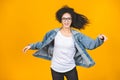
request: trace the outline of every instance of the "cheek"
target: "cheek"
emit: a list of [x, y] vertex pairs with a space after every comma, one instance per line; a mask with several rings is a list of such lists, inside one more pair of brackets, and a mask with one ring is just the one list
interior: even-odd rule
[[65, 22], [61, 21], [62, 24]]
[[62, 20], [61, 23], [62, 24], [64, 25], [64, 22]]
[[72, 21], [70, 21], [69, 23], [71, 26], [72, 22]]

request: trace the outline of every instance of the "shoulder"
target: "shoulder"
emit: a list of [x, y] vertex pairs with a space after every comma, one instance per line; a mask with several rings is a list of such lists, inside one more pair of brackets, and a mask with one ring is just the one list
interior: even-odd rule
[[79, 31], [74, 29], [72, 29], [72, 34], [75, 36], [80, 36], [84, 34]]
[[53, 34], [56, 34], [59, 30], [61, 28], [55, 28], [51, 30], [50, 30], [45, 34], [48, 36], [49, 36]]

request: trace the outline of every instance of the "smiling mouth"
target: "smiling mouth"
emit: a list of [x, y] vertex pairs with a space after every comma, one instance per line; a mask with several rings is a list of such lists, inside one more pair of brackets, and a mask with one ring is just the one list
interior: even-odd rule
[[68, 23], [63, 24], [67, 26], [70, 24]]

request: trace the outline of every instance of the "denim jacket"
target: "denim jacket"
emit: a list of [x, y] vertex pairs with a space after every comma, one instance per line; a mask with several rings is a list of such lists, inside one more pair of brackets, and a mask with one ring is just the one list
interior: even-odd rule
[[[86, 67], [90, 67], [94, 65], [95, 63], [89, 55], [86, 50], [86, 49], [90, 49], [91, 50], [96, 48], [101, 45], [104, 41], [97, 37], [94, 41], [92, 38], [91, 38], [75, 30], [71, 29], [72, 35], [74, 36], [72, 36], [73, 38], [76, 50], [76, 52], [74, 56], [74, 58], [76, 65]], [[60, 29], [61, 28], [57, 28], [53, 30], [52, 30], [47, 33], [46, 34], [42, 42], [38, 42], [34, 44], [30, 44], [31, 48], [29, 49], [36, 50], [37, 50], [33, 55], [36, 57], [43, 58], [49, 60], [51, 60], [53, 55], [54, 41], [55, 37], [57, 33]]]

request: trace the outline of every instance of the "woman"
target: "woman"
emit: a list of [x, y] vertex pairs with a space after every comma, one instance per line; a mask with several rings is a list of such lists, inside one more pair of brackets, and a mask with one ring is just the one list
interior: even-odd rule
[[76, 68], [76, 66], [80, 66], [89, 67], [93, 66], [95, 63], [91, 58], [86, 51], [86, 49], [94, 49], [101, 45], [106, 40], [106, 36], [105, 36], [102, 34], [100, 35], [94, 40], [89, 37], [88, 37], [83, 34], [72, 29], [71, 27], [78, 29], [82, 29], [84, 28], [87, 23], [88, 25], [88, 19], [83, 15], [76, 13], [73, 8], [72, 8], [65, 6], [64, 6], [56, 12], [56, 17], [59, 22], [62, 23], [62, 27], [61, 28], [57, 28], [48, 32], [45, 36], [43, 41], [42, 42], [34, 43], [36, 44], [31, 44], [25, 47], [23, 50], [25, 52], [30, 49], [35, 49], [39, 50], [34, 54], [34, 56], [42, 58], [49, 60], [51, 60], [51, 72], [53, 80], [64, 80], [64, 75], [67, 79], [68, 80], [78, 80], [78, 76]]

